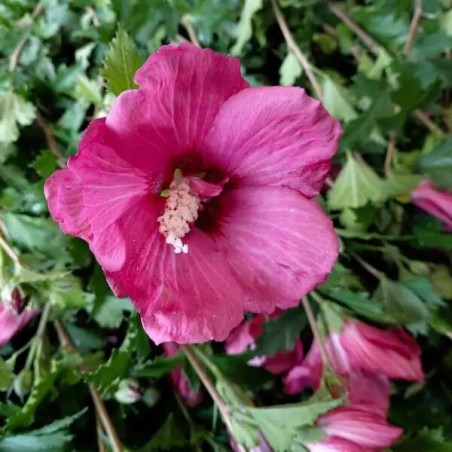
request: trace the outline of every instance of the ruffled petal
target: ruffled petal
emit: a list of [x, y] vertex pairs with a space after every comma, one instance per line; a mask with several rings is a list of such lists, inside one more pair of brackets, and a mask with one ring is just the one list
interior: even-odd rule
[[297, 189], [307, 197], [313, 197], [318, 193], [330, 169], [332, 157], [336, 151], [340, 132], [339, 123], [331, 117], [319, 102], [309, 97], [302, 88], [288, 87], [262, 87], [243, 90], [225, 102], [219, 113], [202, 149], [204, 158], [238, 184], [244, 186], [286, 186]]
[[342, 331], [340, 340], [349, 357], [351, 365], [358, 367], [372, 373], [385, 374], [390, 378], [408, 380], [422, 381], [424, 377], [421, 365], [420, 357], [421, 351], [414, 339], [407, 333], [400, 329], [395, 329], [383, 330], [373, 327], [362, 322], [347, 322], [345, 329]]
[[223, 250], [226, 258], [249, 295], [245, 301], [245, 308], [253, 312], [271, 312], [277, 307], [286, 308], [296, 306], [302, 296], [324, 281], [331, 270], [337, 258], [339, 245], [331, 222], [317, 204], [307, 199], [294, 190], [287, 188], [264, 187], [260, 188], [243, 188], [222, 194], [219, 205], [221, 222], [212, 236]]
[[120, 158], [113, 149], [104, 144], [105, 130], [105, 121], [101, 119], [92, 122], [82, 138], [77, 155], [69, 159], [67, 168], [56, 172], [45, 182], [45, 193], [51, 215], [59, 224], [62, 230], [66, 233], [85, 239], [99, 262], [106, 271], [115, 271], [122, 267], [125, 257], [123, 243], [124, 230], [118, 229], [117, 219], [137, 203], [145, 199], [150, 204], [151, 191], [149, 178], [147, 174]]
[[200, 49], [189, 43], [180, 45], [169, 45], [161, 47], [158, 51], [151, 55], [135, 75], [135, 80], [140, 86], [140, 94], [129, 92], [120, 95], [117, 102], [108, 116], [108, 125], [120, 133], [134, 134], [138, 124], [140, 135], [151, 140], [160, 140], [159, 135], [164, 136], [168, 135], [167, 151], [182, 150], [187, 152], [198, 149], [215, 118], [221, 106], [228, 98], [249, 86], [240, 73], [240, 60], [206, 49]]
[[392, 446], [399, 436], [403, 433], [402, 429], [389, 424], [381, 417], [373, 413], [356, 409], [354, 408], [342, 407], [334, 410], [320, 417], [317, 422], [324, 432], [330, 436], [336, 436], [368, 448], [382, 449]]

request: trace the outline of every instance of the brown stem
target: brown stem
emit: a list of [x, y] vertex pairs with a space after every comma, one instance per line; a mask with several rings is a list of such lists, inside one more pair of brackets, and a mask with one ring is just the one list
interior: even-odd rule
[[233, 431], [232, 420], [230, 416], [229, 409], [227, 405], [217, 390], [214, 384], [205, 370], [198, 359], [196, 355], [190, 347], [186, 345], [181, 345], [181, 348], [193, 368], [209, 394], [217, 406], [222, 416], [224, 422], [231, 435], [233, 435]]
[[319, 83], [316, 78], [308, 60], [295, 41], [284, 16], [278, 4], [277, 0], [271, 0], [273, 11], [288, 48], [294, 55], [304, 70], [317, 98], [321, 100], [323, 99], [323, 94]]
[[[16, 265], [20, 266], [21, 265], [19, 257], [5, 239], [2, 232], [3, 228], [4, 227], [0, 227], [0, 246]], [[3, 226], [3, 224], [0, 225]]]
[[49, 126], [42, 115], [37, 110], [36, 115], [36, 120], [38, 125], [42, 130], [44, 134], [47, 145], [51, 153], [55, 155], [58, 160], [64, 161], [65, 158], [61, 152], [52, 134]]
[[[24, 49], [29, 37], [24, 35], [20, 40], [15, 48], [11, 54], [9, 58], [9, 71], [14, 72], [16, 68], [19, 61], [21, 55]], [[35, 7], [31, 15], [31, 23], [33, 23], [36, 18], [43, 12], [44, 8], [40, 1]]]
[[413, 43], [419, 26], [422, 15], [422, 0], [414, 0], [414, 11], [410, 25], [406, 42], [402, 53], [406, 56], [408, 56], [412, 48]]
[[444, 134], [443, 130], [434, 123], [424, 111], [418, 109], [413, 112], [413, 114], [417, 120], [433, 133], [434, 133], [440, 136], [444, 135]]
[[98, 451], [101, 452], [106, 452], [104, 443], [103, 442], [102, 437], [103, 431], [100, 419], [96, 412], [96, 423], [97, 441]]
[[378, 55], [379, 49], [379, 45], [375, 39], [371, 36], [363, 29], [346, 13], [335, 3], [330, 1], [326, 1], [326, 3], [331, 12], [348, 26], [366, 45], [374, 54]]
[[[89, 384], [88, 386], [96, 411], [96, 413], [100, 420], [104, 429], [108, 435], [112, 448], [114, 452], [123, 452], [124, 448], [121, 442], [114, 426], [103, 402], [98, 392], [93, 385]], [[55, 319], [54, 325], [61, 344], [69, 353], [75, 353], [77, 350], [61, 321]]]
[[182, 22], [182, 26], [183, 25], [187, 33], [192, 44], [199, 48], [203, 48], [202, 47], [197, 37], [196, 33], [192, 24], [189, 20], [184, 20], [183, 18]]
[[319, 330], [311, 307], [309, 301], [306, 296], [302, 298], [302, 303], [306, 313], [309, 324], [315, 340], [318, 345], [322, 361], [325, 367], [332, 368], [329, 359], [322, 337]]
[[381, 281], [385, 276], [385, 275], [363, 259], [357, 254], [354, 252], [348, 249], [348, 253], [364, 268], [377, 279]]
[[384, 169], [386, 176], [390, 173], [394, 157], [395, 148], [396, 142], [396, 137], [397, 139], [395, 132], [390, 132], [389, 135], [387, 148], [385, 160], [384, 165]]

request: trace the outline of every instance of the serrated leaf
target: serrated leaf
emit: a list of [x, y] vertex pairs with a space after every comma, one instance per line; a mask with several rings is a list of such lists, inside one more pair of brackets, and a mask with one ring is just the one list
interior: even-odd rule
[[384, 185], [382, 179], [376, 174], [374, 170], [363, 161], [358, 160], [350, 154], [348, 154], [347, 161], [333, 185], [331, 189], [328, 193], [327, 204], [330, 209], [358, 208], [365, 205], [369, 202], [376, 203], [384, 199]]
[[35, 109], [33, 105], [22, 97], [16, 94], [11, 90], [0, 95], [0, 143], [10, 143], [16, 141], [19, 135], [19, 125], [23, 126], [31, 124], [35, 117]]
[[430, 314], [427, 308], [418, 296], [406, 287], [400, 283], [384, 278], [381, 281], [373, 297], [377, 301], [381, 303], [385, 312], [393, 318], [395, 322], [404, 325], [411, 324], [429, 319]]
[[263, 6], [263, 0], [245, 0], [245, 2], [241, 13], [240, 20], [237, 26], [236, 31], [237, 40], [232, 49], [231, 50], [232, 55], [240, 55], [242, 52], [243, 46], [249, 41], [252, 36], [252, 19], [255, 13], [260, 10]]
[[299, 337], [301, 331], [306, 324], [307, 320], [303, 310], [298, 307], [293, 309], [289, 309], [279, 316], [264, 323], [261, 337], [257, 341], [256, 348], [253, 352], [257, 355], [266, 355], [271, 356], [279, 351], [292, 350], [296, 341]]
[[448, 135], [427, 154], [420, 157], [417, 163], [419, 170], [429, 175], [437, 187], [442, 188], [447, 188], [452, 189], [452, 135]]
[[292, 450], [292, 445], [295, 439], [301, 435], [302, 427], [308, 425], [313, 425], [317, 418], [324, 413], [333, 409], [342, 404], [342, 400], [330, 400], [326, 401], [309, 401], [297, 404], [289, 404], [267, 408], [252, 408], [248, 409], [259, 429], [263, 432], [264, 436], [270, 445], [276, 452]]
[[38, 155], [31, 165], [35, 170], [42, 178], [46, 178], [50, 176], [58, 167], [58, 163], [55, 155], [49, 151], [45, 151]]
[[296, 80], [302, 73], [302, 68], [300, 64], [292, 52], [289, 51], [282, 63], [279, 70], [280, 78], [280, 84], [284, 86], [289, 86], [294, 84]]
[[133, 377], [159, 378], [167, 374], [177, 366], [183, 363], [185, 359], [182, 354], [178, 354], [171, 357], [162, 356], [158, 356], [152, 360], [141, 364], [136, 366], [133, 372]]
[[170, 413], [161, 427], [153, 437], [150, 442], [149, 441], [143, 449], [147, 451], [158, 450], [173, 450], [173, 448], [183, 447], [187, 442], [184, 426], [175, 418], [173, 413]]
[[357, 118], [357, 113], [350, 101], [344, 88], [327, 76], [322, 77], [323, 104], [324, 106], [330, 114], [336, 118], [347, 122]]
[[122, 92], [129, 89], [133, 89], [137, 87], [134, 81], [134, 74], [141, 64], [141, 60], [138, 54], [134, 43], [125, 30], [118, 26], [117, 33], [110, 46], [105, 56], [103, 63], [103, 68], [100, 73], [106, 80], [109, 91], [118, 96]]

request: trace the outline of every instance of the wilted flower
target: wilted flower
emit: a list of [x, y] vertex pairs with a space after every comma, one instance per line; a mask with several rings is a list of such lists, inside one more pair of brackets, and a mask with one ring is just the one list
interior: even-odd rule
[[436, 189], [431, 180], [425, 180], [420, 182], [411, 195], [412, 202], [417, 206], [434, 216], [443, 222], [448, 231], [452, 231], [452, 192], [443, 190]]
[[12, 300], [0, 302], [0, 347], [9, 342], [21, 329], [25, 327], [27, 323], [39, 313], [38, 309], [26, 307], [26, 303], [21, 297], [18, 291], [13, 291]]
[[343, 452], [368, 451], [380, 451], [393, 445], [397, 439], [403, 432], [403, 430], [389, 424], [379, 416], [370, 412], [353, 408], [345, 407], [341, 407], [333, 410], [319, 417], [316, 423], [328, 437], [324, 440], [306, 445], [311, 452], [316, 452], [339, 451]]
[[[203, 400], [203, 395], [200, 389], [196, 390], [192, 387], [189, 381], [180, 368], [176, 368], [170, 372], [170, 376], [174, 386], [178, 392], [181, 397], [188, 406], [192, 407], [198, 405]], [[178, 345], [174, 343], [164, 343], [162, 345], [165, 355], [169, 357], [176, 355], [178, 353], [179, 349]]]
[[[225, 347], [227, 354], [233, 355], [242, 353], [248, 350], [254, 350], [256, 347], [256, 340], [260, 338], [263, 331], [262, 327], [268, 317], [264, 315], [257, 315], [249, 319], [244, 321], [232, 331], [225, 343]], [[248, 365], [265, 368], [269, 372], [275, 374], [283, 374], [302, 362], [303, 357], [303, 353], [301, 341], [297, 340], [293, 350], [281, 351], [271, 356], [259, 356], [248, 361]], [[276, 311], [270, 318], [277, 317], [280, 313]]]
[[[420, 355], [420, 348], [409, 334], [400, 329], [392, 329], [382, 330], [358, 321], [346, 320], [340, 333], [332, 333], [326, 338], [324, 345], [333, 370], [345, 380], [350, 405], [359, 408], [364, 407], [385, 417], [389, 403], [389, 378], [407, 380], [422, 381], [424, 377], [421, 366]], [[308, 372], [311, 386], [318, 389], [322, 377], [323, 365], [318, 345], [314, 342], [303, 363], [291, 370], [285, 379], [286, 388], [290, 388], [290, 393], [301, 392], [307, 385], [306, 373]]]
[[185, 44], [164, 46], [147, 60], [134, 77], [140, 89], [126, 91], [118, 97], [107, 117], [91, 122], [80, 143], [78, 154], [69, 160], [67, 169], [57, 171], [46, 183], [45, 190], [51, 214], [65, 232], [85, 239], [104, 271], [116, 296], [130, 296], [140, 312], [145, 330], [155, 342], [191, 343], [226, 339], [230, 331], [242, 320], [244, 311], [268, 312], [297, 305], [301, 297], [325, 279], [337, 259], [338, 243], [331, 222], [311, 198], [317, 195], [331, 166], [331, 159], [336, 150], [340, 128], [321, 105], [298, 87], [250, 87], [240, 74], [239, 60], [208, 50]]

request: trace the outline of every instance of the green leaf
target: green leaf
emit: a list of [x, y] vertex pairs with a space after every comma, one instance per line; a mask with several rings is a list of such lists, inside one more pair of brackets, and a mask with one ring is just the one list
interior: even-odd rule
[[185, 359], [182, 354], [178, 354], [171, 357], [162, 356], [158, 356], [152, 360], [135, 366], [135, 367], [132, 373], [134, 377], [159, 378], [167, 374], [177, 366], [183, 364]]
[[282, 315], [268, 321], [263, 324], [263, 332], [261, 336], [257, 341], [254, 353], [257, 355], [274, 355], [277, 351], [292, 350], [296, 341], [299, 337], [302, 329], [305, 327], [307, 320], [304, 312], [301, 308], [287, 309]]
[[385, 278], [381, 281], [373, 297], [377, 301], [381, 303], [385, 312], [393, 318], [395, 322], [404, 325], [419, 322], [428, 319], [430, 314], [425, 305], [418, 296], [402, 284]]
[[348, 122], [356, 118], [357, 114], [348, 97], [348, 95], [344, 88], [341, 86], [330, 77], [324, 76], [322, 79], [323, 101], [323, 105], [331, 115], [338, 119]]
[[99, 391], [111, 394], [116, 391], [120, 380], [128, 377], [128, 372], [129, 370], [133, 352], [135, 351], [136, 341], [138, 334], [138, 326], [136, 321], [131, 321], [127, 334], [119, 349], [115, 349], [106, 363], [93, 372], [90, 373], [85, 377], [87, 381], [94, 384]]
[[67, 429], [72, 423], [83, 415], [88, 410], [86, 408], [75, 414], [53, 422], [40, 429], [6, 437], [0, 441], [0, 452], [36, 451], [40, 451], [44, 452], [49, 451], [55, 452], [60, 450], [64, 450], [64, 446], [74, 437], [69, 433]]
[[162, 450], [172, 450], [175, 448], [183, 447], [187, 442], [184, 425], [175, 418], [174, 413], [170, 413], [163, 424], [151, 440], [143, 449], [143, 451]]
[[380, 177], [363, 160], [358, 160], [349, 153], [348, 153], [346, 162], [328, 194], [327, 203], [328, 207], [333, 210], [342, 209], [349, 207], [355, 208], [363, 206], [370, 202], [376, 203], [384, 199], [384, 184]]
[[7, 364], [0, 355], [0, 392], [8, 390], [12, 383], [14, 378], [14, 374], [12, 370], [8, 364]]
[[419, 170], [429, 175], [437, 187], [442, 188], [447, 188], [452, 189], [452, 135], [448, 135], [427, 154], [420, 157], [417, 163]]
[[32, 123], [35, 117], [35, 109], [33, 105], [22, 97], [16, 94], [11, 90], [0, 95], [0, 143], [8, 143], [16, 141], [19, 136], [19, 132], [18, 125], [24, 126]]
[[54, 154], [49, 151], [45, 151], [38, 155], [31, 165], [35, 170], [42, 178], [46, 178], [50, 176], [58, 167], [58, 163], [56, 158]]
[[33, 387], [25, 404], [21, 410], [8, 419], [4, 428], [4, 431], [8, 431], [13, 430], [19, 427], [27, 426], [33, 422], [36, 411], [41, 402], [53, 388], [55, 381], [60, 374], [63, 368], [60, 364], [54, 362], [50, 371], [43, 376], [35, 380]]
[[245, 2], [241, 13], [240, 20], [237, 26], [236, 31], [237, 40], [233, 47], [232, 46], [231, 53], [234, 55], [240, 55], [242, 52], [243, 46], [249, 41], [252, 36], [252, 19], [255, 13], [260, 10], [263, 6], [263, 0], [245, 0]]
[[129, 89], [133, 89], [137, 87], [134, 81], [134, 74], [141, 64], [141, 60], [138, 54], [134, 43], [125, 30], [118, 26], [117, 33], [110, 46], [105, 56], [103, 63], [103, 68], [100, 73], [106, 79], [109, 91], [118, 96], [122, 92]]
[[313, 425], [317, 418], [324, 413], [342, 404], [342, 400], [329, 400], [327, 401], [309, 401], [297, 404], [289, 404], [267, 408], [250, 408], [248, 409], [258, 427], [263, 433], [268, 442], [276, 452], [292, 450], [292, 445], [295, 439], [299, 439], [302, 432], [301, 427], [308, 425]]
[[[398, 174], [395, 172], [391, 172], [383, 182], [384, 198], [392, 198], [410, 194], [411, 192], [418, 184], [423, 178], [422, 176], [414, 174]], [[407, 200], [408, 202], [409, 198], [408, 196]]]
[[289, 51], [282, 63], [279, 70], [280, 78], [280, 84], [284, 86], [289, 86], [294, 84], [296, 80], [302, 73], [302, 68], [293, 53]]

